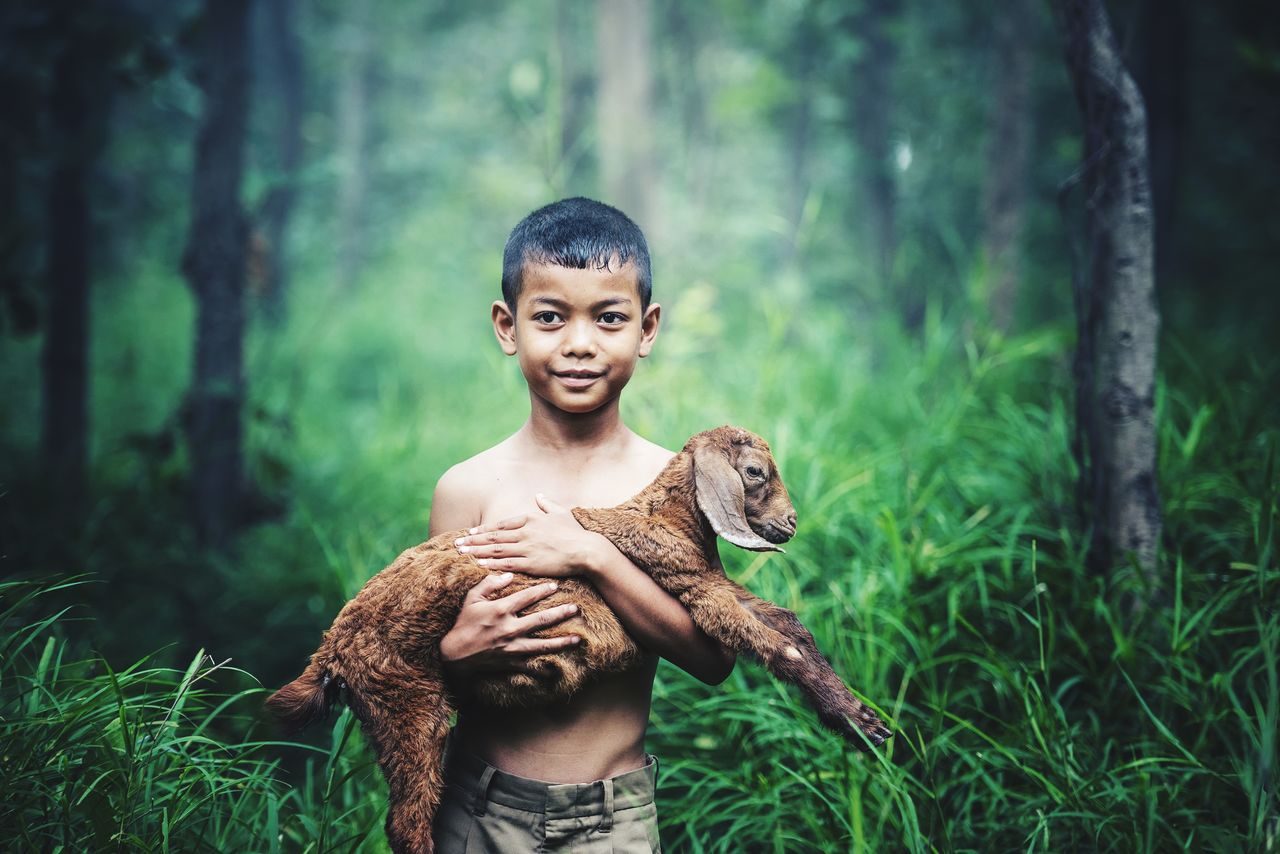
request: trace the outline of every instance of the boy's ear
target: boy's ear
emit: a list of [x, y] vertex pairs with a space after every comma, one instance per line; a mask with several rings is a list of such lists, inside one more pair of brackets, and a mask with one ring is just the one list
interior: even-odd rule
[[491, 311], [492, 321], [495, 334], [505, 355], [515, 355], [517, 351], [514, 333], [516, 319], [504, 300], [497, 300], [492, 304]]
[[660, 324], [661, 308], [660, 304], [653, 303], [649, 306], [642, 319], [642, 334], [638, 354], [641, 358], [649, 355], [657, 336]]

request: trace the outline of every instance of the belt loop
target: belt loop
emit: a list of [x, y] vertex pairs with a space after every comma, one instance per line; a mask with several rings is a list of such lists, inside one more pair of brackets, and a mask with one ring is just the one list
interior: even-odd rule
[[487, 791], [496, 769], [492, 766], [486, 764], [473, 794], [472, 813], [477, 817], [485, 815], [485, 811], [487, 799]]
[[596, 831], [602, 834], [606, 834], [610, 833], [612, 828], [614, 815], [614, 782], [611, 778], [601, 781], [603, 788], [604, 802], [601, 820]]

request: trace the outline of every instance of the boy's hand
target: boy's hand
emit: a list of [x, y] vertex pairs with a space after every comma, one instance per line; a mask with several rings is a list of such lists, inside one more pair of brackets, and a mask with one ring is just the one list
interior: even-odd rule
[[453, 627], [440, 641], [441, 658], [450, 669], [471, 673], [518, 670], [523, 660], [533, 655], [559, 651], [577, 644], [580, 639], [575, 635], [551, 638], [528, 637], [532, 632], [567, 619], [577, 613], [577, 605], [568, 604], [521, 616], [520, 612], [549, 596], [555, 589], [555, 582], [536, 585], [496, 599], [488, 598], [509, 584], [513, 578], [510, 573], [488, 576], [469, 591]]
[[537, 576], [558, 577], [588, 573], [599, 564], [602, 547], [613, 547], [603, 535], [583, 529], [569, 510], [539, 493], [535, 498], [541, 513], [514, 517], [492, 524], [470, 529], [467, 535], [454, 541], [459, 551], [474, 556], [480, 565], [492, 570], [515, 571]]

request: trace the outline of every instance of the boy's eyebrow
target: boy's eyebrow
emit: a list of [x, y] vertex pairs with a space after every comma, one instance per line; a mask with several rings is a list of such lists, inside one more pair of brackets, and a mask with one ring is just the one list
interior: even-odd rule
[[[535, 305], [546, 305], [556, 308], [563, 309], [571, 307], [567, 301], [548, 296], [535, 296], [530, 301]], [[595, 302], [591, 307], [593, 311], [608, 307], [620, 305], [630, 305], [633, 301], [628, 297], [611, 297]]]
[[593, 310], [597, 310], [613, 306], [630, 305], [632, 301], [629, 297], [611, 297], [599, 301], [592, 305]]

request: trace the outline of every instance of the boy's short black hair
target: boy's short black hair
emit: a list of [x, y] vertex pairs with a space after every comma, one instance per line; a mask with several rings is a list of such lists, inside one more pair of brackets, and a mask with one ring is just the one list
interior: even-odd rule
[[514, 314], [521, 286], [524, 266], [530, 263], [551, 264], [568, 268], [586, 269], [589, 264], [606, 270], [615, 256], [623, 266], [630, 261], [636, 265], [642, 312], [647, 309], [651, 298], [651, 275], [649, 251], [642, 230], [621, 211], [607, 204], [581, 197], [574, 197], [555, 202], [530, 213], [511, 232], [504, 251], [502, 282], [503, 299]]

